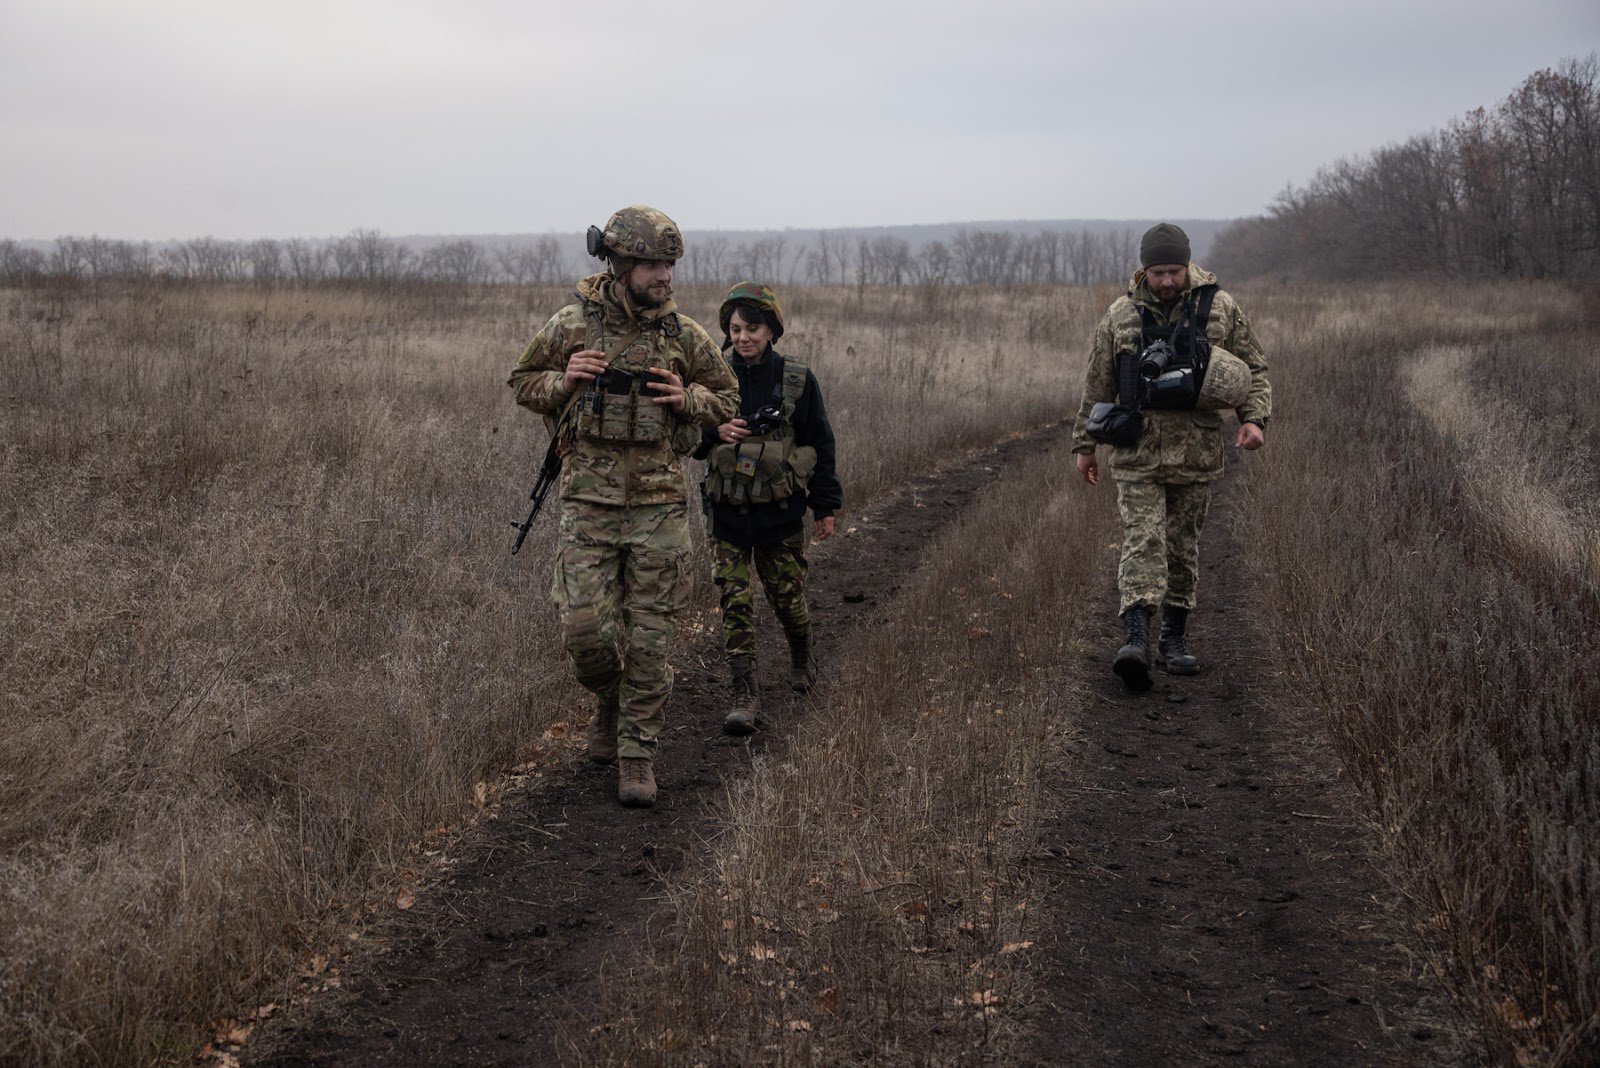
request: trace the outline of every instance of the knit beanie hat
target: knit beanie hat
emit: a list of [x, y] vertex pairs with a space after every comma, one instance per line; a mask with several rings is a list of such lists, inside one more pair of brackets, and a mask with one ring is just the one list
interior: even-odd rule
[[1140, 263], [1143, 268], [1164, 264], [1176, 264], [1187, 265], [1191, 258], [1191, 246], [1187, 234], [1178, 226], [1168, 223], [1160, 223], [1146, 231], [1140, 242]]

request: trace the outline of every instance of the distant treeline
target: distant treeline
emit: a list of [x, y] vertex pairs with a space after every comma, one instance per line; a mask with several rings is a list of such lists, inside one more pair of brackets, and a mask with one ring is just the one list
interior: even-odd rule
[[[457, 239], [408, 242], [365, 228], [336, 239], [226, 241], [209, 237], [157, 244], [91, 237], [63, 237], [44, 247], [0, 239], [0, 281], [14, 284], [40, 280], [98, 281], [160, 279], [312, 286], [328, 284], [559, 284], [601, 268], [596, 260], [566, 253], [572, 238]], [[1109, 230], [1046, 228], [1034, 233], [978, 228], [960, 228], [950, 237], [916, 244], [901, 236], [832, 230], [772, 233], [737, 242], [716, 234], [690, 235], [676, 278], [686, 284], [725, 284], [749, 277], [787, 284], [882, 286], [958, 284], [1084, 284], [1125, 280], [1135, 263], [1138, 235], [1132, 227]]]
[[1283, 192], [1265, 216], [1237, 221], [1218, 235], [1211, 259], [1217, 269], [1235, 277], [1266, 275], [1341, 278], [1423, 275], [1475, 278], [1573, 277], [1592, 273], [1600, 263], [1600, 65], [1593, 54], [1535, 73], [1493, 110], [1477, 109], [1446, 127], [1322, 169], [1306, 187]]

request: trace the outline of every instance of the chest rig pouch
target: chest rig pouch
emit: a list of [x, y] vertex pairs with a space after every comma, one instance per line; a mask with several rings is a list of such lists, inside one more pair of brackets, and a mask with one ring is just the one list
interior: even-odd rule
[[[666, 382], [657, 372], [667, 369], [651, 345], [640, 352], [630, 349], [648, 327], [636, 328], [628, 334], [610, 340], [610, 349], [597, 317], [591, 317], [588, 347], [606, 352], [608, 368], [587, 386], [579, 401], [576, 416], [576, 433], [581, 437], [613, 444], [653, 444], [668, 438], [673, 431], [671, 416], [666, 406], [653, 402], [660, 393], [648, 387], [651, 382]], [[667, 332], [665, 324], [651, 324], [651, 328]]]
[[708, 501], [736, 506], [782, 502], [805, 488], [816, 465], [816, 449], [796, 444], [792, 417], [807, 380], [807, 364], [791, 357], [776, 357], [782, 360], [780, 383], [775, 392], [775, 402], [747, 420], [755, 432], [737, 445], [722, 443], [713, 448], [707, 459], [708, 467], [704, 489]]
[[[1123, 355], [1122, 360], [1131, 364], [1136, 373], [1131, 384], [1141, 397], [1140, 407], [1159, 410], [1192, 410], [1196, 408], [1210, 357], [1210, 344], [1204, 329], [1216, 291], [1215, 284], [1197, 288], [1185, 297], [1176, 322], [1169, 332], [1146, 306], [1138, 305], [1142, 328], [1139, 353]], [[1119, 393], [1122, 388], [1122, 380], [1130, 377], [1119, 363]]]

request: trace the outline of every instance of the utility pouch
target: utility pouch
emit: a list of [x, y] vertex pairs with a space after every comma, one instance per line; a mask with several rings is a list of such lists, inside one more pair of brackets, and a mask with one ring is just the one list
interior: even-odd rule
[[647, 388], [648, 383], [660, 380], [651, 368], [637, 373], [611, 366], [592, 383], [580, 403], [577, 428], [579, 435], [613, 444], [646, 444], [660, 441], [670, 433], [665, 406], [653, 403], [656, 392]]
[[1138, 410], [1109, 402], [1101, 402], [1093, 405], [1085, 430], [1096, 441], [1118, 447], [1131, 447], [1136, 445], [1143, 430], [1143, 416]]
[[732, 505], [765, 504], [783, 501], [807, 484], [817, 461], [816, 449], [809, 446], [794, 446], [790, 441], [750, 438], [736, 445], [718, 445], [709, 455], [705, 491], [710, 501]]

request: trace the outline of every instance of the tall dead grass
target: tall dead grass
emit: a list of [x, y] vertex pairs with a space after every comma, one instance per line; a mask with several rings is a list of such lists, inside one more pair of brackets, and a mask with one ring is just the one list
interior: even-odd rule
[[710, 870], [672, 891], [667, 928], [650, 962], [625, 980], [591, 1034], [579, 1038], [580, 1060], [593, 1063], [714, 1064], [955, 1063], [1005, 1057], [1013, 1033], [1008, 1014], [1026, 992], [1027, 931], [1042, 888], [1031, 884], [1020, 858], [1037, 841], [1038, 771], [1070, 729], [1077, 696], [1067, 666], [1083, 615], [1072, 610], [1104, 576], [1102, 546], [1114, 537], [1114, 513], [1076, 485], [1071, 455], [1063, 446], [1018, 465], [920, 558], [920, 567], [884, 620], [834, 672], [825, 693], [793, 731], [783, 754], [730, 786]]
[[[1247, 485], [1262, 566], [1287, 668], [1316, 696], [1352, 770], [1374, 798], [1407, 884], [1419, 901], [1439, 969], [1476, 1014], [1504, 1063], [1593, 1064], [1600, 1040], [1600, 739], [1600, 646], [1595, 623], [1600, 602], [1579, 558], [1549, 548], [1579, 516], [1594, 521], [1586, 500], [1551, 502], [1546, 490], [1594, 483], [1590, 459], [1525, 415], [1527, 399], [1528, 356], [1538, 350], [1561, 352], [1560, 382], [1582, 391], [1600, 375], [1600, 337], [1575, 294], [1555, 286], [1506, 286], [1348, 288], [1323, 294], [1246, 292], [1247, 305], [1284, 355], [1273, 364], [1277, 408], [1272, 433]], [[1485, 360], [1499, 367], [1497, 384], [1478, 386]], [[1595, 407], [1578, 403], [1570, 411], [1593, 429]], [[1455, 348], [1483, 350], [1478, 361], [1450, 357]]]
[[[503, 379], [532, 329], [568, 297], [565, 290], [283, 291], [158, 286], [0, 292], [0, 487], [0, 661], [6, 678], [0, 724], [0, 1062], [128, 1064], [185, 1057], [210, 1016], [279, 995], [298, 963], [352, 915], [393, 892], [426, 832], [471, 813], [475, 784], [518, 762], [551, 724], [583, 716], [583, 698], [567, 678], [546, 593], [553, 524], [545, 520], [515, 562], [505, 551], [542, 443], [537, 421], [514, 409]], [[1059, 354], [1079, 350], [1096, 313], [1091, 300], [1048, 294], [858, 294], [830, 291], [786, 293], [793, 330], [785, 345], [818, 367], [835, 422], [850, 508], [956, 451], [1059, 414], [1082, 365]], [[707, 323], [721, 293], [687, 293], [684, 306]]]

